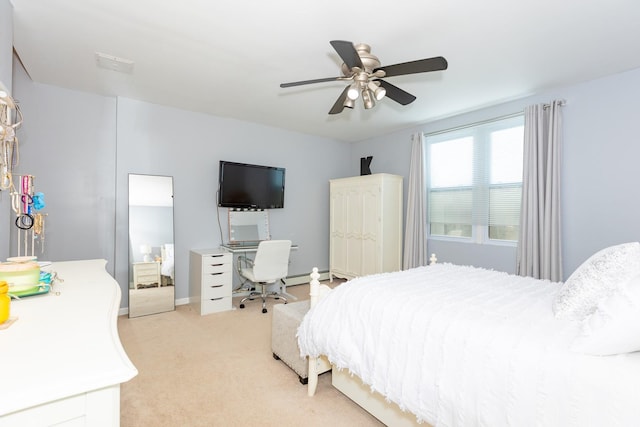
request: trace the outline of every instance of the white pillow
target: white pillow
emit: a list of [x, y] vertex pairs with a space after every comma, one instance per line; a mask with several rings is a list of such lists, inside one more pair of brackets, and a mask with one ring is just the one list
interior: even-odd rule
[[557, 318], [581, 321], [594, 312], [599, 302], [610, 295], [620, 286], [640, 273], [640, 242], [631, 242], [606, 248], [593, 255], [582, 264], [568, 279], [561, 287], [553, 303], [553, 310]]
[[585, 354], [601, 356], [626, 353], [640, 350], [640, 276], [635, 276], [612, 295], [600, 303], [594, 313], [582, 322], [582, 334], [572, 342], [571, 350]]

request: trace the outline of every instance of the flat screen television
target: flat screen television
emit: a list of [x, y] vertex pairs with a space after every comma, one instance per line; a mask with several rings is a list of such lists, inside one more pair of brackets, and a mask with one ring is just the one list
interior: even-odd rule
[[284, 168], [248, 164], [225, 161], [220, 161], [219, 172], [218, 206], [241, 209], [272, 209], [284, 207], [285, 172]]

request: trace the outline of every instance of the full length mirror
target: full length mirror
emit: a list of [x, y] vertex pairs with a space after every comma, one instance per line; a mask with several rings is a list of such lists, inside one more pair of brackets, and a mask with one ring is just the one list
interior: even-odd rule
[[129, 317], [135, 317], [175, 310], [173, 198], [173, 177], [164, 176], [129, 174]]

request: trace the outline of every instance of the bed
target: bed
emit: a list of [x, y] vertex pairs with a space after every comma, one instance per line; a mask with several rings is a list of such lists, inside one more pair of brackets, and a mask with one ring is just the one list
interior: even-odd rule
[[[389, 425], [399, 424], [401, 418], [434, 426], [640, 426], [640, 340], [640, 244], [633, 242], [607, 248], [593, 255], [562, 284], [466, 266], [439, 264], [402, 271], [357, 278], [331, 289], [312, 280], [310, 309], [298, 329], [298, 342], [302, 357], [309, 357], [309, 394], [313, 395], [317, 382], [313, 372], [316, 358], [324, 354], [332, 364], [334, 377], [354, 383], [340, 389], [366, 408], [371, 396], [377, 396], [375, 403], [399, 408], [392, 417], [381, 420]], [[377, 408], [370, 411], [378, 417]]]
[[168, 286], [174, 284], [174, 244], [169, 243], [161, 245], [161, 274], [162, 278], [161, 283], [162, 286]]

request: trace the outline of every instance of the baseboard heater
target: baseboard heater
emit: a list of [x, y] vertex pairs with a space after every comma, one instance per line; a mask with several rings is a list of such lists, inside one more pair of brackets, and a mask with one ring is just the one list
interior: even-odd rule
[[[284, 279], [285, 285], [290, 286], [304, 284], [309, 284], [310, 280], [310, 274], [302, 275], [291, 276]], [[329, 271], [320, 272], [320, 281], [329, 280]]]

